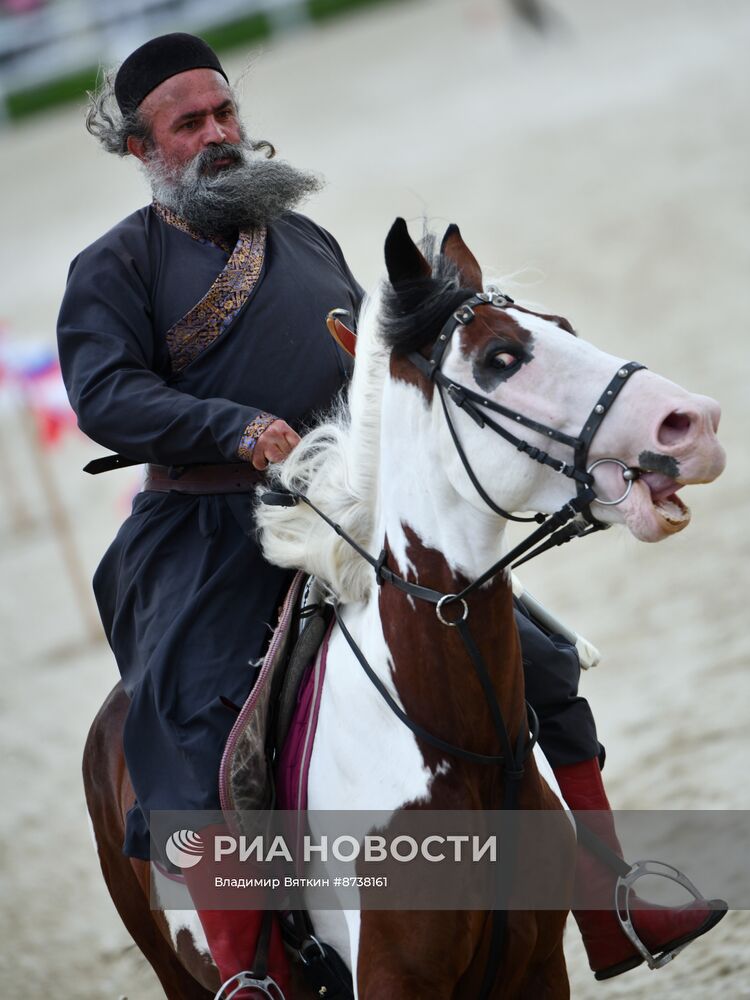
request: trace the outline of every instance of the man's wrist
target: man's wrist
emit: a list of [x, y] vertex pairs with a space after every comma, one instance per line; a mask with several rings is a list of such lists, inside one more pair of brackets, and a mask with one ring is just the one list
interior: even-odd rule
[[253, 457], [255, 447], [259, 438], [268, 428], [272, 423], [278, 419], [275, 415], [262, 411], [248, 424], [247, 424], [241, 436], [237, 451], [238, 458], [242, 461], [251, 462]]

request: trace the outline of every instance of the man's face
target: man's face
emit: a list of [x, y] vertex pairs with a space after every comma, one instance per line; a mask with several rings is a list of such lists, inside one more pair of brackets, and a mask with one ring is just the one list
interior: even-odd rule
[[292, 210], [304, 197], [320, 188], [319, 179], [284, 162], [262, 156], [257, 152], [265, 144], [252, 142], [245, 134], [239, 120], [231, 89], [221, 74], [209, 69], [197, 69], [179, 74], [165, 81], [142, 101], [140, 109], [151, 131], [148, 138], [128, 137], [128, 151], [141, 161], [155, 201], [174, 212], [199, 232], [214, 237], [236, 238], [238, 232], [258, 229]]
[[[150, 123], [153, 145], [164, 165], [177, 174], [206, 148], [224, 143], [237, 144], [241, 142], [241, 127], [229, 85], [219, 73], [211, 69], [197, 69], [181, 73], [165, 81], [147, 96], [140, 106], [142, 112]], [[141, 141], [130, 139], [129, 150], [141, 160], [150, 152]], [[207, 169], [215, 173], [232, 165], [237, 161], [228, 157], [213, 162]]]

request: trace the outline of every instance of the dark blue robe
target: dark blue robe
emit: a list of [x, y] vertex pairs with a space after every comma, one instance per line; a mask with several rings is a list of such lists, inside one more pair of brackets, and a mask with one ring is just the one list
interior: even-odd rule
[[[60, 359], [69, 395], [83, 431], [96, 441], [130, 459], [167, 465], [235, 462], [252, 458], [253, 435], [277, 415], [301, 430], [333, 399], [348, 376], [350, 362], [326, 331], [325, 316], [332, 307], [344, 307], [356, 314], [362, 293], [333, 238], [307, 218], [292, 213], [269, 227], [266, 241], [254, 239], [236, 271], [255, 271], [253, 283], [238, 288], [231, 274], [219, 296], [206, 302], [226, 275], [229, 253], [166, 222], [151, 206], [133, 214], [80, 254], [71, 267], [58, 325]], [[134, 857], [149, 858], [147, 816], [150, 809], [218, 809], [218, 770], [224, 741], [256, 675], [252, 662], [262, 655], [289, 573], [266, 564], [254, 539], [250, 496], [142, 492], [95, 573], [94, 590], [105, 630], [131, 702], [124, 734], [125, 756], [138, 801], [128, 818], [125, 852]]]

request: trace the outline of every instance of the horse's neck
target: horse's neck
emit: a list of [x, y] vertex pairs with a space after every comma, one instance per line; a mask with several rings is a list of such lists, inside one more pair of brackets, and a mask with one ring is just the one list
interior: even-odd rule
[[477, 507], [470, 506], [457, 491], [446, 469], [446, 447], [453, 451], [454, 446], [445, 432], [442, 415], [438, 416], [417, 387], [401, 379], [390, 377], [385, 386], [381, 424], [381, 445], [378, 513], [375, 547], [386, 537], [395, 559], [404, 572], [410, 567], [407, 536], [402, 525], [408, 525], [425, 546], [440, 553], [453, 573], [474, 579], [501, 556], [504, 544], [504, 524], [477, 499]]
[[[431, 410], [415, 386], [390, 379], [382, 422], [379, 535], [375, 545], [385, 545], [390, 566], [401, 576], [444, 593], [456, 593], [499, 558], [503, 545], [503, 533], [496, 517], [465, 504], [446, 474]], [[409, 716], [448, 740], [485, 753], [500, 752], [479, 679], [458, 631], [439, 622], [433, 604], [407, 596], [386, 584], [375, 597], [391, 662], [391, 679]], [[487, 587], [474, 592], [468, 600], [468, 625], [489, 672], [509, 731], [516, 732], [523, 716], [523, 681], [517, 633], [513, 620], [511, 583], [502, 573]], [[438, 760], [438, 751], [427, 750]], [[456, 615], [455, 606], [445, 612]]]
[[[383, 634], [389, 653], [392, 682], [407, 713], [412, 719], [448, 741], [480, 753], [491, 754], [502, 752], [479, 677], [478, 669], [458, 630], [439, 622], [433, 603], [411, 598], [387, 583], [380, 590], [378, 602]], [[509, 582], [502, 574], [490, 584], [467, 597], [468, 614], [467, 623], [482, 662], [489, 675], [509, 734], [514, 737], [524, 719], [523, 680], [518, 634], [513, 619], [512, 593]], [[458, 593], [468, 581], [452, 571], [441, 554], [425, 546], [414, 532], [406, 528], [411, 562], [410, 579], [445, 593]], [[433, 769], [445, 755], [427, 746], [424, 750], [428, 765]], [[449, 619], [460, 615], [459, 605], [445, 607], [445, 617]], [[389, 564], [396, 570], [397, 564], [387, 545]]]

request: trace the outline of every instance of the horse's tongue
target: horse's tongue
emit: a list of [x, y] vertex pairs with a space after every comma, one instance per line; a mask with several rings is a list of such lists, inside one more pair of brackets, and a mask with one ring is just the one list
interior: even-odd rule
[[655, 502], [666, 498], [676, 493], [680, 488], [680, 484], [675, 480], [660, 473], [654, 472], [646, 472], [639, 477], [648, 487]]

